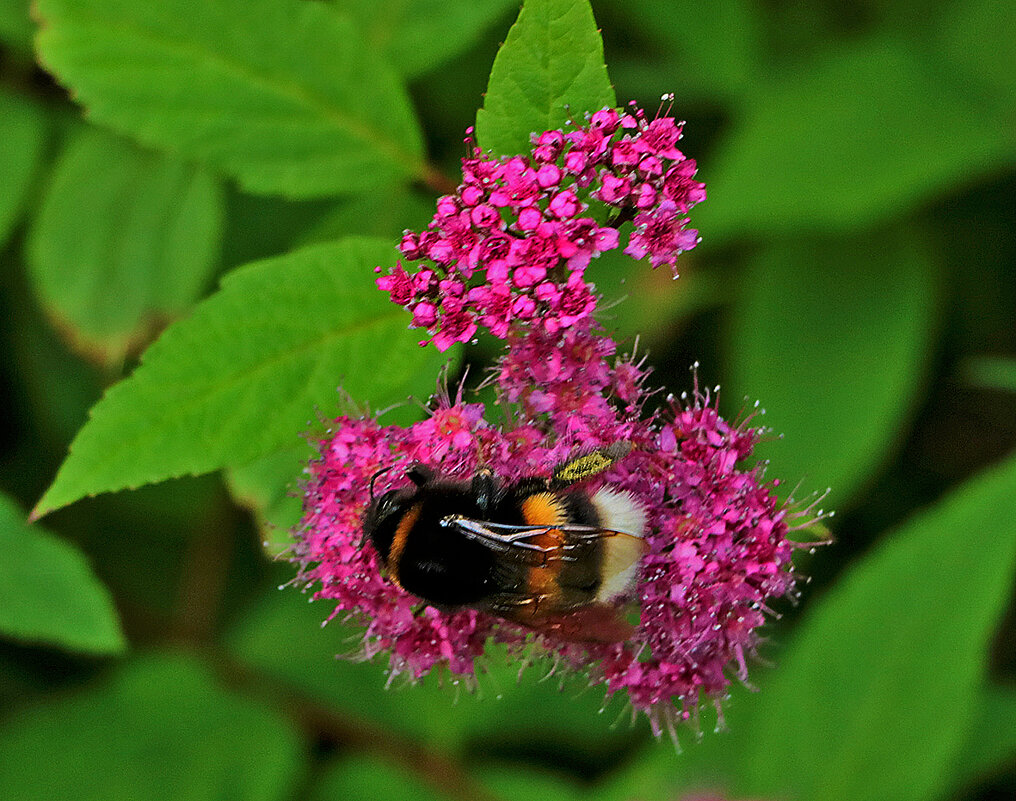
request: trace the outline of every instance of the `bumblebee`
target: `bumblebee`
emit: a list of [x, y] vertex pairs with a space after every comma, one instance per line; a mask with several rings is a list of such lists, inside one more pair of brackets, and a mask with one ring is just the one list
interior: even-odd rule
[[611, 642], [626, 639], [633, 627], [622, 617], [619, 601], [629, 593], [637, 577], [639, 562], [647, 547], [644, 538], [646, 511], [626, 492], [605, 486], [591, 494], [574, 485], [602, 473], [632, 450], [628, 443], [621, 444], [586, 452], [555, 468], [551, 478], [529, 477], [505, 484], [489, 469], [480, 469], [467, 481], [449, 479], [420, 463], [412, 463], [405, 472], [412, 486], [389, 491], [375, 498], [371, 486], [372, 501], [363, 519], [364, 539], [369, 539], [381, 558], [388, 580], [427, 603], [445, 610], [475, 608], [566, 640]]

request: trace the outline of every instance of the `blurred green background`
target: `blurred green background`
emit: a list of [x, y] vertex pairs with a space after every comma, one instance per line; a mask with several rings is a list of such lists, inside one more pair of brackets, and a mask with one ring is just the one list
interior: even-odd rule
[[[811, 577], [800, 606], [781, 605], [753, 675], [759, 694], [737, 688], [726, 704], [729, 730], [714, 734], [715, 713], [681, 732], [682, 754], [652, 740], [643, 721], [630, 728], [624, 704], [576, 677], [543, 681], [539, 666], [523, 674], [496, 654], [475, 695], [433, 677], [417, 688], [385, 685], [384, 665], [333, 660], [350, 649], [351, 633], [287, 583], [294, 567], [272, 559], [298, 515], [296, 449], [239, 469], [81, 501], [28, 528], [24, 517], [47, 488], [93, 403], [135, 366], [142, 349], [237, 265], [364, 232], [396, 241], [404, 228], [425, 225], [437, 195], [423, 187], [302, 200], [246, 192], [215, 166], [157, 153], [94, 123], [35, 59], [27, 1], [0, 0], [0, 507], [0, 672], [0, 799], [674, 798], [701, 787], [774, 798], [1006, 799], [1016, 797], [1016, 650], [1011, 552], [1016, 512], [1016, 5], [982, 0], [799, 2], [795, 0], [593, 0], [617, 97], [654, 109], [662, 92], [676, 92], [675, 115], [687, 120], [684, 152], [697, 159], [710, 196], [691, 216], [704, 241], [682, 259], [680, 281], [612, 255], [595, 261], [590, 272], [612, 306], [605, 322], [650, 357], [656, 382], [675, 394], [690, 388], [693, 361], [706, 385], [721, 384], [721, 407], [732, 418], [760, 401], [775, 435], [759, 449], [773, 477], [799, 498], [827, 489], [836, 544], [801, 559], [800, 570]], [[392, 62], [408, 87], [433, 167], [453, 180], [495, 56], [519, 8], [507, 3], [459, 3], [335, 1]], [[496, 352], [483, 343], [465, 357], [482, 367]], [[430, 382], [432, 360], [414, 380]]]

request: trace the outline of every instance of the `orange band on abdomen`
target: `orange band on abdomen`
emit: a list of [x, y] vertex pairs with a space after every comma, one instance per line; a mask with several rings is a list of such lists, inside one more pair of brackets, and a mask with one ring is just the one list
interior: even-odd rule
[[417, 503], [406, 512], [396, 529], [386, 562], [389, 579], [395, 584], [401, 588], [399, 577], [399, 566], [409, 533], [420, 516], [422, 505]]
[[[527, 572], [527, 595], [544, 598], [542, 610], [538, 605], [531, 606], [520, 618], [534, 618], [553, 610], [555, 601], [560, 595], [558, 580], [563, 564], [560, 558], [564, 539], [563, 533], [559, 529], [549, 528], [546, 533], [541, 533], [533, 537], [529, 542], [542, 548], [553, 549], [549, 555], [556, 558], [550, 558], [544, 566], [531, 568]], [[522, 502], [521, 509], [525, 524], [530, 525], [545, 525], [549, 526], [566, 524], [568, 520], [566, 508], [558, 496], [551, 492], [533, 494]]]

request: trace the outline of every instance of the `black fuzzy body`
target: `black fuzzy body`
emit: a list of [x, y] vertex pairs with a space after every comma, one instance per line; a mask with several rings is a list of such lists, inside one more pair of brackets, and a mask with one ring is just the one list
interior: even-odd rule
[[[503, 612], [524, 601], [529, 594], [533, 567], [509, 552], [499, 552], [487, 544], [441, 522], [455, 515], [486, 522], [514, 526], [531, 525], [542, 521], [527, 520], [522, 506], [530, 496], [552, 492], [550, 480], [530, 477], [502, 489], [489, 472], [478, 473], [471, 482], [439, 481], [426, 472], [413, 478], [417, 486], [389, 492], [374, 501], [365, 518], [364, 529], [385, 564], [390, 577], [405, 590], [440, 608], [470, 607]], [[594, 597], [599, 584], [600, 544], [592, 541], [579, 559], [560, 571], [560, 582], [566, 585], [570, 605], [582, 605]], [[555, 490], [552, 496], [565, 508], [566, 522], [586, 526], [599, 525], [596, 509], [585, 492]]]
[[523, 577], [506, 574], [497, 555], [482, 543], [467, 537], [454, 529], [441, 525], [441, 520], [450, 515], [489, 518], [490, 510], [482, 510], [466, 486], [438, 484], [421, 489], [413, 501], [421, 505], [420, 515], [408, 536], [398, 564], [398, 581], [405, 590], [439, 606], [453, 607], [478, 605], [485, 599], [506, 589]]

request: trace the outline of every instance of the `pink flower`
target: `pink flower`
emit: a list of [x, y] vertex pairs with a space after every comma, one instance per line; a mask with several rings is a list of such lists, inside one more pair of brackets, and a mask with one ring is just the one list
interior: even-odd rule
[[679, 163], [668, 171], [664, 178], [663, 191], [664, 196], [672, 202], [681, 213], [686, 213], [691, 207], [706, 199], [705, 184], [693, 180], [697, 168], [694, 160], [688, 159]]
[[437, 318], [437, 309], [434, 304], [424, 301], [417, 304], [414, 308], [413, 324], [417, 327], [427, 328], [434, 324]]
[[677, 141], [681, 138], [683, 123], [677, 124], [672, 117], [659, 117], [648, 124], [641, 137], [635, 145], [637, 150], [675, 160], [683, 160], [683, 155], [675, 147]]
[[534, 159], [537, 163], [549, 163], [557, 161], [562, 151], [564, 144], [564, 137], [562, 132], [558, 130], [550, 130], [538, 135], [533, 135], [533, 141], [536, 146], [532, 152]]
[[[427, 329], [439, 350], [472, 339], [480, 326], [507, 343], [492, 377], [501, 424], [494, 425], [484, 406], [441, 395], [431, 406], [429, 418], [408, 427], [381, 426], [372, 418], [339, 417], [311, 463], [296, 551], [304, 579], [342, 615], [364, 621], [363, 656], [387, 653], [391, 672], [418, 679], [439, 665], [469, 680], [489, 641], [520, 648], [529, 643], [605, 685], [608, 694], [624, 692], [657, 734], [691, 715], [702, 698], [722, 698], [733, 675], [743, 680], [769, 600], [794, 593], [788, 516], [757, 468], [739, 468], [761, 436], [749, 417], [732, 425], [720, 417], [711, 394], [696, 388], [689, 400], [668, 399], [659, 411], [646, 412], [648, 368], [632, 357], [617, 359], [615, 342], [597, 329], [593, 319], [598, 297], [584, 274], [591, 259], [620, 245], [618, 227], [626, 219], [636, 223], [624, 253], [675, 269], [677, 254], [697, 244], [697, 232], [686, 227], [688, 209], [705, 197], [704, 186], [694, 180], [695, 164], [675, 148], [683, 125], [667, 115], [650, 121], [636, 108], [628, 113], [608, 108], [594, 113], [585, 126], [534, 134], [531, 154], [489, 159], [475, 149], [463, 161], [463, 182], [456, 195], [441, 198], [427, 231], [405, 233], [400, 248], [406, 261], [425, 261], [413, 274], [399, 263], [376, 284], [413, 313], [413, 326]], [[628, 497], [647, 516], [639, 578], [626, 590], [640, 620], [628, 635], [616, 621], [609, 637], [576, 637], [576, 626], [608, 625], [602, 606], [575, 610], [585, 620], [532, 629], [474, 607], [432, 607], [384, 576], [373, 544], [364, 544], [364, 515], [375, 493], [407, 486], [407, 466], [416, 463], [448, 480], [465, 481], [485, 466], [505, 484], [550, 473], [578, 452], [616, 449], [620, 443], [631, 448], [607, 470], [580, 483], [589, 493], [605, 486]]]
[[376, 279], [376, 283], [379, 289], [390, 293], [392, 301], [397, 304], [405, 306], [412, 300], [414, 293], [413, 283], [399, 262], [391, 274], [387, 276], [382, 276]]
[[601, 181], [602, 185], [597, 193], [598, 198], [607, 204], [616, 205], [623, 203], [631, 192], [632, 188], [630, 179], [626, 177], [619, 177], [610, 172], [605, 172], [602, 176]]
[[574, 192], [570, 190], [565, 190], [551, 197], [549, 205], [549, 211], [555, 216], [562, 219], [569, 219], [575, 217], [582, 208]]
[[635, 218], [636, 231], [631, 235], [629, 246], [625, 248], [625, 253], [639, 259], [649, 255], [653, 269], [665, 264], [670, 266], [677, 278], [676, 258], [683, 251], [694, 247], [698, 241], [698, 231], [683, 227], [688, 223], [688, 218], [679, 218], [675, 204], [667, 199], [654, 211], [640, 213]]
[[[654, 267], [665, 264], [675, 268], [677, 255], [698, 243], [697, 232], [684, 228], [686, 211], [705, 197], [704, 185], [694, 180], [696, 165], [675, 148], [683, 125], [667, 115], [649, 121], [634, 105], [628, 112], [605, 108], [591, 115], [587, 124], [533, 135], [531, 153], [501, 158], [488, 158], [468, 141], [471, 154], [462, 160], [463, 180], [456, 194], [439, 198], [433, 219], [425, 232], [406, 232], [399, 247], [406, 262], [424, 261], [418, 273], [407, 273], [402, 263], [377, 281], [395, 302], [414, 312], [412, 325], [428, 329], [433, 343], [442, 348], [473, 337], [476, 325], [486, 327], [496, 336], [505, 337], [514, 319], [536, 321], [552, 334], [591, 315], [596, 303], [593, 285], [576, 286], [591, 259], [620, 246], [618, 225], [633, 218], [637, 227], [624, 252], [639, 259], [648, 254]], [[487, 285], [509, 286], [511, 297], [494, 319], [480, 301], [488, 295], [467, 291]], [[446, 307], [444, 286], [464, 286], [466, 303]], [[535, 290], [550, 280], [560, 291]], [[417, 312], [418, 303], [430, 304]]]
[[[494, 381], [507, 424], [488, 424], [484, 406], [440, 397], [428, 418], [409, 427], [381, 426], [371, 418], [338, 418], [311, 465], [296, 550], [306, 584], [316, 587], [316, 596], [336, 604], [336, 615], [359, 618], [365, 625], [361, 649], [366, 656], [387, 652], [391, 671], [417, 679], [441, 664], [457, 676], [472, 677], [487, 642], [519, 646], [530, 641], [568, 666], [585, 670], [610, 693], [624, 692], [658, 734], [690, 716], [701, 699], [721, 699], [733, 677], [743, 678], [770, 600], [794, 593], [789, 517], [758, 470], [738, 468], [761, 436], [749, 418], [732, 425], [719, 416], [711, 395], [696, 388], [689, 401], [668, 400], [661, 413], [644, 413], [646, 369], [631, 359], [615, 359], [616, 343], [584, 322], [553, 334], [540, 326], [513, 326]], [[629, 442], [634, 449], [602, 475], [586, 481], [589, 492], [604, 484], [631, 495], [647, 513], [646, 551], [632, 601], [639, 606], [639, 623], [628, 639], [618, 642], [578, 641], [563, 630], [533, 630], [475, 609], [437, 610], [385, 579], [372, 545], [360, 546], [373, 476], [377, 493], [406, 485], [405, 466], [416, 461], [449, 478], [465, 480], [484, 465], [506, 482], [548, 473], [577, 451]]]

